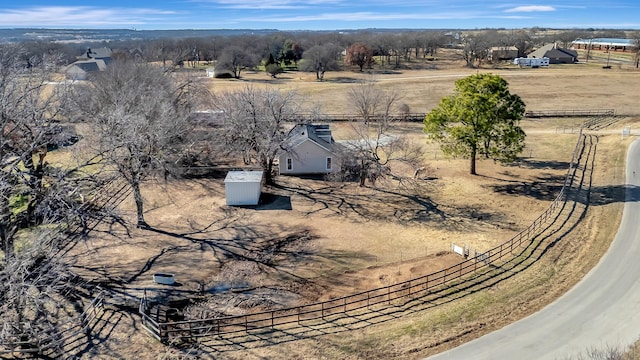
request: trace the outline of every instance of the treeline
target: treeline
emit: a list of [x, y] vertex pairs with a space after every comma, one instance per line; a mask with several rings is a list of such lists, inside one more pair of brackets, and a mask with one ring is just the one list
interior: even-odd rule
[[[640, 39], [640, 33], [620, 30], [551, 30], [533, 27], [529, 29], [509, 30], [490, 29], [470, 31], [425, 30], [336, 32], [283, 32], [231, 35], [147, 39], [143, 40], [130, 39], [122, 41], [70, 43], [35, 41], [23, 42], [27, 58], [55, 53], [63, 55], [60, 59], [63, 63], [71, 63], [88, 48], [106, 46], [114, 50], [114, 57], [128, 57], [135, 50], [145, 61], [158, 62], [176, 67], [193, 67], [202, 62], [220, 65], [239, 77], [239, 70], [273, 64], [281, 68], [297, 68], [301, 70], [314, 71], [323, 67], [333, 70], [340, 68], [321, 58], [345, 59], [344, 65], [363, 68], [372, 66], [374, 62], [379, 66], [397, 68], [405, 63], [422, 58], [435, 57], [439, 48], [460, 48], [467, 66], [477, 66], [489, 60], [491, 46], [512, 46], [518, 49], [518, 56], [524, 56], [533, 49], [547, 43], [556, 43], [567, 48], [576, 38], [596, 38], [600, 37]], [[301, 66], [303, 58], [312, 63], [320, 59], [322, 64]]]

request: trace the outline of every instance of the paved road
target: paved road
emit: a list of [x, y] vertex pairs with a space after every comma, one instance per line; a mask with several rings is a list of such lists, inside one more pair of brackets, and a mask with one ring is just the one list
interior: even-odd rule
[[587, 350], [595, 348], [603, 350], [612, 347], [623, 349], [640, 338], [640, 240], [640, 158], [640, 140], [635, 140], [630, 147], [627, 156], [626, 181], [628, 185], [623, 215], [619, 230], [610, 248], [594, 269], [572, 289], [556, 301], [538, 312], [522, 320], [449, 351], [430, 357], [429, 360], [457, 359], [476, 359], [576, 359], [578, 354], [585, 354]]

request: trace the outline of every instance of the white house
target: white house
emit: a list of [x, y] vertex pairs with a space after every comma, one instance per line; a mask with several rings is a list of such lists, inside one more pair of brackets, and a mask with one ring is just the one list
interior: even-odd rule
[[282, 146], [282, 151], [279, 156], [279, 174], [326, 174], [339, 171], [341, 170], [341, 155], [343, 147], [335, 142], [328, 125], [297, 124], [289, 133]]
[[226, 199], [226, 205], [234, 205], [238, 206], [249, 205], [258, 205], [261, 193], [263, 175], [263, 171], [229, 171], [224, 181], [225, 185]]

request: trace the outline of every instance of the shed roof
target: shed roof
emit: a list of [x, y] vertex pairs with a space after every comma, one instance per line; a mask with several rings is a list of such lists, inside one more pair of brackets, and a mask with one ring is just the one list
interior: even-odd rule
[[262, 171], [229, 171], [226, 176], [224, 182], [227, 183], [259, 183], [262, 181], [263, 173]]

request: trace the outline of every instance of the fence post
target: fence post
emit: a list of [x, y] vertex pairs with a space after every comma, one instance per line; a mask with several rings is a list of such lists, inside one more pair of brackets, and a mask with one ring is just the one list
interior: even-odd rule
[[369, 309], [370, 305], [370, 293], [368, 290], [367, 295], [367, 309]]
[[388, 303], [390, 306], [390, 286], [387, 287], [388, 291]]
[[297, 322], [299, 326], [300, 324], [300, 315], [301, 309], [299, 306], [297, 309]]
[[344, 311], [346, 314], [347, 310], [347, 299], [348, 298], [344, 297]]
[[324, 319], [324, 302], [322, 302], [321, 305], [321, 317], [323, 321]]
[[272, 331], [274, 327], [274, 315], [275, 311], [271, 311], [271, 327]]

